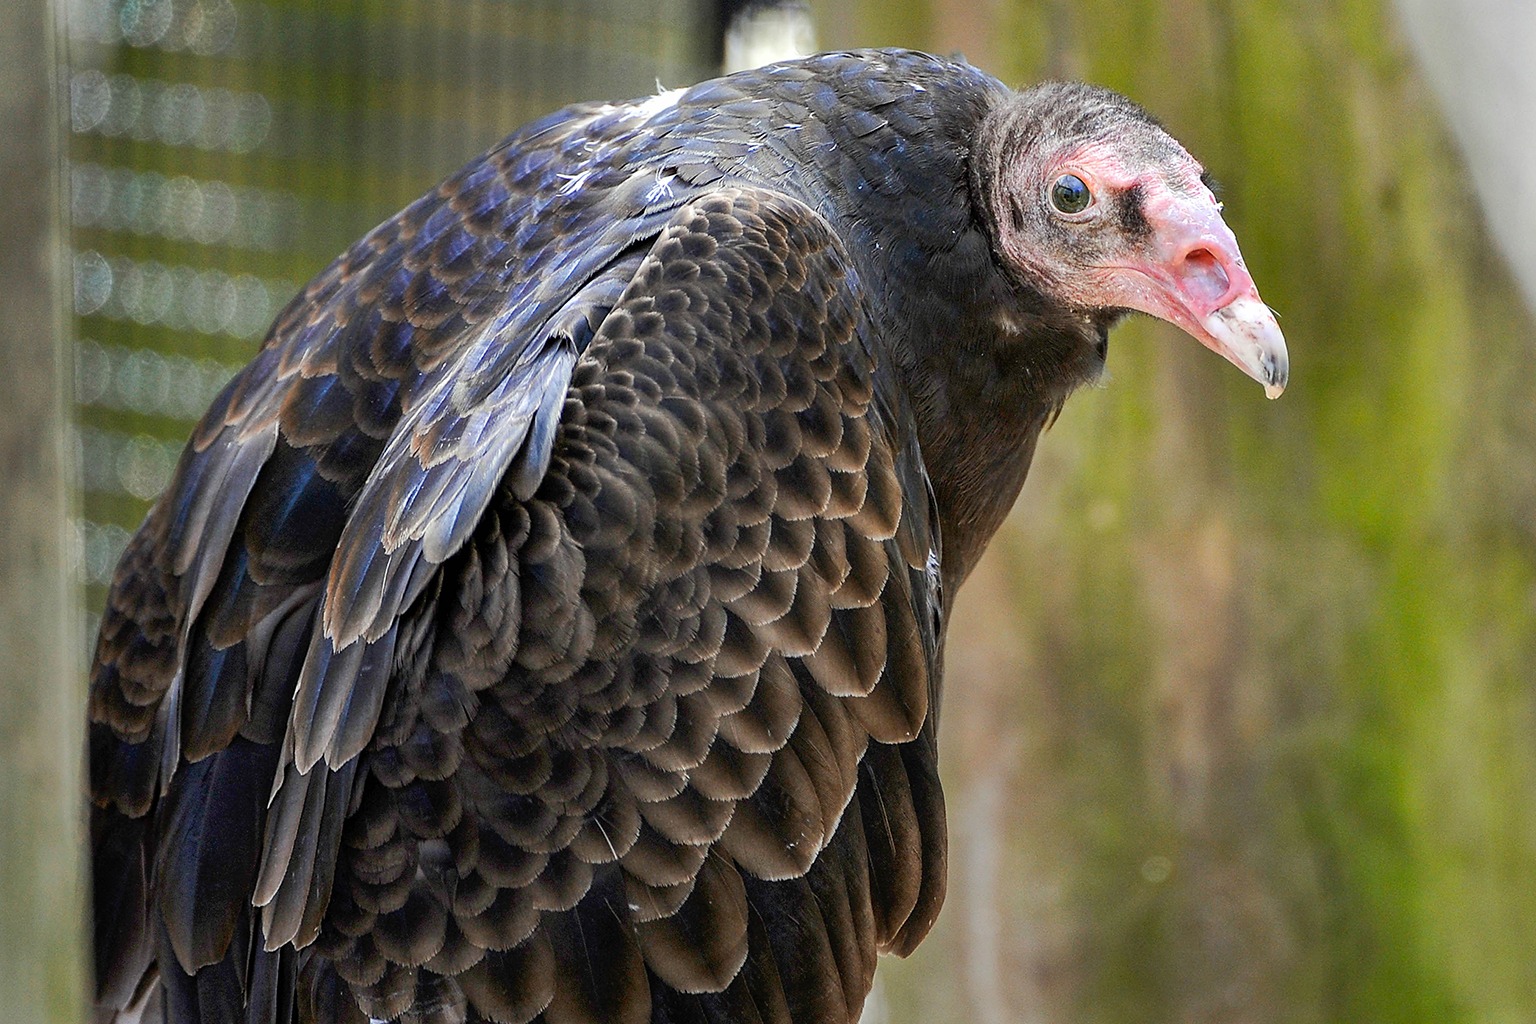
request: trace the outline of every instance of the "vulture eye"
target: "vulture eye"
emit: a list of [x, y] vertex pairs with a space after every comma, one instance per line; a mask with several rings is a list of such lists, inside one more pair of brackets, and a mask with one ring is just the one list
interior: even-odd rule
[[1092, 196], [1086, 184], [1076, 175], [1067, 174], [1057, 179], [1051, 189], [1050, 196], [1052, 205], [1059, 211], [1066, 214], [1076, 214], [1086, 209], [1092, 203]]

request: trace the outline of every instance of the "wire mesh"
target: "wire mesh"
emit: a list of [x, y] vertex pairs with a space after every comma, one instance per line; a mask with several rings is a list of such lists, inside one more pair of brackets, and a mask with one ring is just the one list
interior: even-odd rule
[[522, 122], [572, 100], [627, 97], [700, 79], [707, 73], [709, 12], [696, 0], [69, 0], [70, 204], [73, 246], [78, 440], [83, 471], [80, 527], [88, 608], [97, 609], [128, 535], [168, 480], [192, 422], [233, 373], [253, 354], [274, 314], [307, 280], [346, 245]]

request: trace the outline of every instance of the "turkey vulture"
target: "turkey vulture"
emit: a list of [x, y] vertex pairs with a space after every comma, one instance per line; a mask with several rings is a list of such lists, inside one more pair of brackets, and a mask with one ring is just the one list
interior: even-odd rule
[[910, 51], [821, 54], [626, 103], [576, 105], [526, 126], [354, 245], [284, 309], [259, 353], [216, 399], [117, 569], [100, 630], [89, 705], [98, 1019], [186, 1022], [853, 1022], [882, 952], [909, 953], [929, 930], [944, 896], [945, 818], [935, 748], [945, 610], [1020, 489], [1038, 437], [1074, 389], [1101, 373], [1110, 327], [1133, 309], [1171, 320], [1278, 394], [1287, 379], [1287, 354], [1197, 162], [1141, 109], [1103, 88], [1052, 83], [1015, 94], [969, 65]]

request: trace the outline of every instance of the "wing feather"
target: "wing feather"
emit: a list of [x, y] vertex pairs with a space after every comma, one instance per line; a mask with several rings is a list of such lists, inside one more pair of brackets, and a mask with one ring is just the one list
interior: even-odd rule
[[[870, 336], [870, 313], [847, 252], [817, 212], [781, 194], [735, 187], [648, 201], [659, 175], [715, 182], [707, 167], [631, 169], [619, 150], [599, 161], [591, 209], [570, 205], [563, 240], [548, 234], [561, 203], [540, 189], [555, 167], [512, 149], [375, 231], [283, 313], [261, 358], [220, 397], [121, 576], [125, 613], [106, 620], [93, 697], [93, 773], [117, 876], [135, 872], [133, 815], [153, 814], [161, 882], [146, 940], [136, 897], [114, 915], [128, 941], [109, 980], [117, 1005], [138, 998], [128, 980], [157, 941], [172, 1012], [277, 1006], [281, 1014], [361, 1019], [411, 1012], [439, 1021], [854, 1020], [868, 990], [876, 949], [909, 949], [942, 898], [943, 822], [931, 741], [937, 678], [937, 594], [922, 574], [939, 545], [926, 475]], [[525, 190], [522, 220], [495, 210]], [[587, 144], [549, 127], [551, 147]]]
[[[396, 908], [434, 900], [465, 944], [452, 954], [469, 1008], [492, 1019], [599, 1020], [853, 1020], [869, 988], [876, 953], [926, 926], [942, 873], [942, 812], [919, 769], [933, 756], [928, 745], [908, 765], [902, 752], [924, 740], [937, 674], [936, 594], [921, 572], [938, 549], [928, 484], [895, 404], [877, 396], [875, 355], [847, 258], [820, 217], [782, 195], [727, 190], [680, 209], [644, 255], [576, 361], [539, 487], [519, 490], [510, 473], [438, 574], [439, 629], [421, 673], [422, 689], [405, 688], [361, 760], [366, 789], [338, 866], [338, 926], [361, 927], [349, 901]], [[397, 971], [434, 972], [402, 933], [383, 944], [348, 938], [364, 1006]], [[455, 827], [480, 837], [461, 852], [441, 846], [444, 824], [414, 809], [437, 804], [441, 784], [460, 794]], [[478, 694], [465, 716], [426, 716], [427, 691]], [[526, 960], [541, 979], [527, 1001], [509, 1000], [497, 982]], [[452, 892], [433, 881], [440, 869], [456, 880]]]

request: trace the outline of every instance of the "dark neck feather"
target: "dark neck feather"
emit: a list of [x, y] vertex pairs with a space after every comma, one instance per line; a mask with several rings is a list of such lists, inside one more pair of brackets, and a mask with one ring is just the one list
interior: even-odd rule
[[1018, 98], [995, 80], [970, 66], [904, 50], [826, 54], [807, 65], [765, 69], [734, 81], [760, 80], [751, 101], [707, 97], [715, 124], [758, 125], [787, 117], [794, 124], [759, 153], [765, 185], [784, 188], [785, 178], [773, 170], [779, 157], [816, 166], [819, 173], [795, 179], [804, 199], [836, 225], [873, 300], [874, 332], [888, 355], [883, 388], [899, 421], [913, 423], [939, 506], [947, 593], [963, 581], [1013, 503], [1026, 475], [1038, 436], [1074, 388], [1098, 375], [1108, 323], [1067, 309], [1000, 261], [994, 239], [1002, 199], [994, 189], [1009, 143], [1029, 126], [1017, 116]]
[[[971, 90], [938, 87], [925, 146], [912, 149], [910, 202], [855, 196], [842, 216], [868, 239], [852, 249], [867, 282], [879, 282], [884, 303], [877, 329], [892, 357], [892, 369], [909, 401], [926, 467], [936, 491], [943, 533], [945, 581], [951, 593], [968, 574], [1015, 501], [1027, 473], [1038, 437], [1073, 390], [1100, 375], [1112, 314], [1090, 316], [1053, 301], [1041, 288], [1002, 264], [996, 247], [997, 219], [1007, 207], [995, 187], [1006, 148], [1026, 126], [1018, 123], [1013, 95], [980, 76]], [[890, 155], [875, 154], [886, 165]]]

